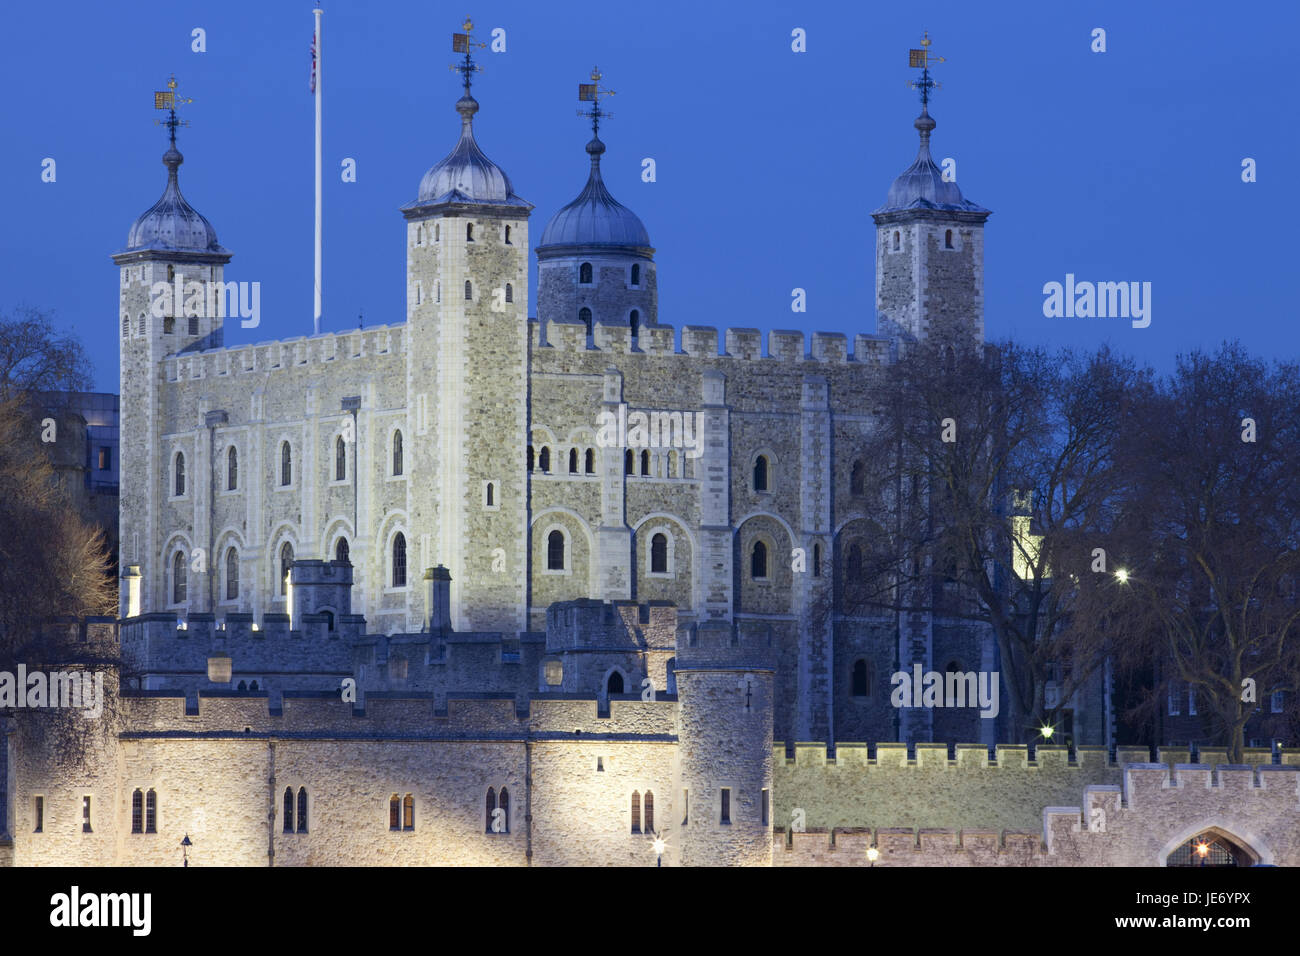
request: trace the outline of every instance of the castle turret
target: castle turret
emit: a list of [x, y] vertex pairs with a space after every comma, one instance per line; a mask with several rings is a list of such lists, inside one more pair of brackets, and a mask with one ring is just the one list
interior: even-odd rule
[[731, 623], [713, 619], [680, 632], [674, 669], [679, 702], [680, 791], [684, 804], [680, 817], [685, 821], [678, 831], [681, 865], [772, 865], [773, 702], [774, 670], [772, 651], [759, 636], [747, 637], [743, 643]]
[[587, 183], [579, 196], [554, 215], [543, 231], [538, 249], [538, 320], [543, 323], [584, 324], [590, 337], [597, 325], [628, 328], [634, 346], [641, 328], [657, 325], [657, 282], [653, 253], [647, 230], [635, 213], [615, 200], [604, 183], [599, 165], [607, 146], [598, 137], [599, 121], [606, 114], [599, 108], [599, 71], [592, 71], [593, 83], [580, 85], [580, 96], [594, 103], [587, 115], [592, 118], [593, 136], [586, 146], [591, 165]]
[[[132, 224], [125, 248], [112, 256], [119, 269], [121, 474], [133, 480], [123, 481], [120, 496], [120, 566], [139, 565], [142, 576], [138, 614], [174, 607], [180, 613], [203, 606], [206, 574], [195, 570], [191, 553], [164, 553], [159, 502], [189, 499], [203, 490], [193, 477], [202, 474], [195, 449], [159, 448], [158, 437], [162, 432], [158, 366], [166, 355], [222, 345], [223, 271], [232, 254], [218, 243], [214, 227], [181, 194], [178, 171], [184, 159], [176, 145], [175, 78], [170, 83], [169, 146], [161, 159], [168, 171], [163, 196]], [[127, 615], [127, 589], [123, 589], [121, 615]]]
[[[526, 629], [527, 495], [528, 219], [533, 205], [516, 195], [506, 173], [486, 156], [476, 141], [472, 123], [480, 106], [470, 92], [475, 65], [467, 52], [462, 65], [463, 94], [455, 106], [461, 122], [460, 137], [450, 153], [423, 176], [416, 201], [401, 208], [407, 222], [408, 270], [407, 426], [411, 461], [407, 470], [422, 479], [408, 486], [408, 539], [416, 549], [410, 564], [420, 568], [442, 564], [450, 575], [450, 625], [457, 631]], [[417, 587], [407, 588], [407, 621], [417, 628], [427, 614]]]
[[922, 77], [915, 85], [921, 90], [922, 112], [914, 124], [921, 138], [916, 159], [892, 184], [885, 204], [871, 214], [877, 226], [876, 271], [876, 308], [881, 332], [918, 340], [940, 325], [967, 327], [978, 341], [983, 341], [983, 227], [990, 211], [964, 198], [955, 180], [954, 166], [942, 170], [932, 159], [929, 140], [936, 124], [928, 113], [929, 92], [935, 85], [928, 75], [928, 38], [922, 41], [924, 49], [913, 51], [915, 64], [923, 67]]

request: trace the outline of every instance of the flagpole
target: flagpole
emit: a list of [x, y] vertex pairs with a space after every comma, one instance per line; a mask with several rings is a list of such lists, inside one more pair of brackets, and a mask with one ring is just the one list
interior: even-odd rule
[[314, 270], [314, 334], [320, 334], [322, 307], [322, 96], [323, 64], [321, 42], [321, 9], [318, 5], [314, 10], [315, 25], [315, 221]]

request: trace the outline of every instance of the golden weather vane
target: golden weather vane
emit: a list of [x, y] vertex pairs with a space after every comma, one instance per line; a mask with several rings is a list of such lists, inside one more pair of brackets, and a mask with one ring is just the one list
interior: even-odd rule
[[579, 83], [578, 96], [579, 101], [589, 102], [593, 104], [590, 110], [577, 110], [577, 115], [590, 117], [592, 121], [593, 135], [598, 134], [600, 118], [612, 118], [613, 114], [602, 110], [599, 105], [600, 96], [615, 96], [615, 91], [600, 87], [599, 83], [603, 76], [597, 67], [593, 67], [590, 77], [592, 83]]
[[175, 130], [179, 127], [189, 127], [189, 120], [180, 120], [175, 113], [178, 107], [192, 103], [194, 99], [182, 97], [177, 94], [177, 82], [173, 73], [167, 83], [168, 90], [154, 92], [154, 109], [159, 110], [167, 110], [169, 114], [167, 118], [155, 120], [155, 125], [163, 125], [169, 127], [170, 139], [174, 145], [175, 139]]
[[922, 69], [921, 79], [908, 82], [909, 88], [920, 90], [923, 107], [927, 107], [931, 89], [942, 89], [941, 84], [932, 80], [929, 73], [931, 63], [944, 63], [946, 58], [931, 53], [929, 49], [931, 42], [927, 31], [923, 36], [920, 49], [909, 49], [909, 67]]
[[472, 20], [467, 16], [462, 24], [463, 33], [453, 33], [453, 52], [465, 54], [464, 63], [450, 64], [449, 69], [462, 73], [466, 96], [469, 95], [472, 73], [482, 72], [482, 67], [474, 63], [472, 59], [472, 49], [486, 49], [486, 44], [481, 42], [475, 42], [472, 35], [473, 25]]

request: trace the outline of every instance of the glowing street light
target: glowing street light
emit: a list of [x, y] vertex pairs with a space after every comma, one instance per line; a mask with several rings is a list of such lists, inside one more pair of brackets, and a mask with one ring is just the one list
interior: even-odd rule
[[662, 837], [656, 835], [652, 843], [653, 850], [657, 856], [657, 867], [662, 867], [662, 856], [666, 843]]
[[874, 866], [874, 862], [879, 858], [879, 851], [877, 847], [873, 846], [867, 848], [866, 854], [871, 866]]
[[1122, 584], [1127, 582], [1129, 575], [1126, 569], [1121, 568], [1115, 571], [1115, 578]]
[[1050, 739], [1054, 733], [1054, 727], [1050, 725], [1044, 724], [1040, 729], [1041, 734], [1044, 739]]

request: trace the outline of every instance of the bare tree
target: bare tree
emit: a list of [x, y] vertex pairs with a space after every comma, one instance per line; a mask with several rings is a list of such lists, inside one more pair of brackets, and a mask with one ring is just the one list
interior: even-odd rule
[[[886, 371], [876, 414], [878, 427], [864, 443], [862, 459], [873, 464], [868, 495], [890, 520], [858, 574], [849, 566], [844, 592], [847, 605], [892, 608], [904, 621], [919, 614], [981, 623], [991, 629], [1000, 649], [1002, 682], [1012, 707], [1006, 731], [1015, 740], [1029, 740], [1102, 665], [1113, 643], [1128, 629], [1101, 593], [1113, 583], [1087, 573], [1090, 544], [1113, 523], [1124, 482], [1111, 463], [1128, 396], [1142, 389], [1146, 374], [1104, 349], [1092, 355], [1050, 354], [1016, 345], [976, 346], [966, 334], [938, 330]], [[1059, 702], [1050, 707], [1045, 692], [1051, 679], [1060, 687]]]
[[1246, 725], [1272, 690], [1300, 691], [1300, 606], [1296, 591], [1300, 573], [1300, 371], [1294, 363], [1267, 364], [1246, 354], [1238, 344], [1226, 344], [1213, 356], [1198, 352], [1180, 358], [1175, 371], [1141, 407], [1133, 406], [1118, 465], [1134, 477], [1123, 520], [1115, 525], [1113, 548], [1127, 564], [1126, 614], [1144, 621], [1145, 640], [1134, 651], [1154, 661], [1165, 679], [1150, 688], [1148, 704], [1158, 703], [1172, 683], [1193, 687], [1216, 742], [1228, 746], [1233, 762], [1241, 760]]

